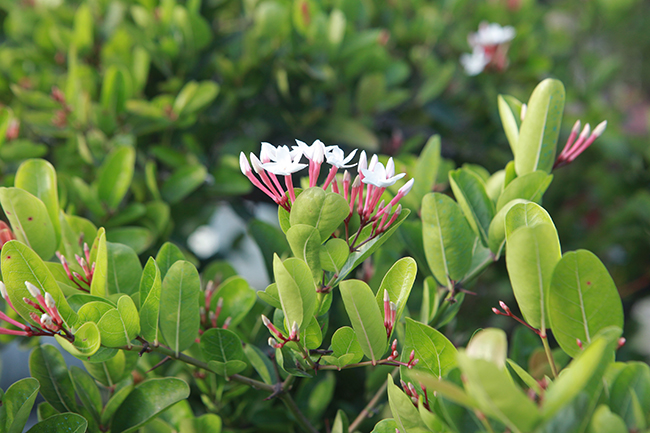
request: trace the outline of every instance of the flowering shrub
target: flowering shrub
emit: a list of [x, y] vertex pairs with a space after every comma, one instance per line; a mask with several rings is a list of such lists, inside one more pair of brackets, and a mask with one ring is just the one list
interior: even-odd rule
[[[277, 203], [281, 242], [274, 228], [265, 233], [271, 244], [273, 283], [258, 293], [223, 263], [214, 272], [200, 271], [176, 245], [167, 242], [143, 266], [133, 248], [107, 239], [106, 230], [60, 206], [55, 168], [43, 159], [28, 160], [20, 166], [13, 187], [0, 188], [0, 203], [12, 226], [3, 228], [1, 293], [8, 307], [0, 333], [21, 337], [53, 336], [61, 347], [84, 362], [85, 369], [67, 366], [59, 351], [49, 343], [34, 347], [29, 362], [32, 377], [16, 382], [4, 392], [0, 424], [8, 431], [21, 431], [38, 392], [46, 400], [38, 405], [39, 422], [30, 431], [62, 431], [119, 432], [273, 430], [295, 426], [302, 431], [451, 432], [643, 431], [650, 422], [650, 367], [638, 362], [614, 362], [617, 349], [622, 346], [623, 308], [614, 282], [597, 256], [586, 250], [563, 252], [552, 216], [539, 204], [553, 178], [552, 171], [570, 163], [604, 132], [605, 124], [579, 134], [576, 124], [563, 151], [555, 156], [565, 100], [563, 83], [549, 78], [538, 85], [525, 105], [512, 96], [499, 97], [500, 116], [515, 159], [491, 175], [474, 165], [449, 171], [448, 180], [454, 197], [433, 191], [440, 159], [440, 138], [430, 138], [419, 157], [407, 163], [360, 152], [349, 153], [318, 141], [278, 147], [263, 142], [260, 156], [240, 154], [240, 169], [252, 184]], [[518, 311], [501, 302], [500, 307], [482, 306], [523, 324], [510, 341], [500, 328], [485, 328], [475, 333], [464, 349], [453, 344], [448, 327], [471, 292], [468, 286], [503, 255]], [[371, 383], [360, 409], [336, 402], [334, 389], [347, 388], [346, 370], [364, 372]], [[377, 283], [363, 271], [359, 279], [354, 270], [389, 256], [390, 264]], [[413, 257], [400, 257], [391, 242], [399, 235]], [[108, 165], [104, 176], [118, 175], [121, 165]], [[294, 174], [309, 169], [299, 188]], [[389, 405], [376, 416], [385, 395]], [[288, 249], [272, 248], [286, 242]]]

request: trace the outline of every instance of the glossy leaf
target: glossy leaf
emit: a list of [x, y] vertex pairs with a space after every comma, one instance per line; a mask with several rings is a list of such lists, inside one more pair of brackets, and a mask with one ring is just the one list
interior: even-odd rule
[[2, 274], [9, 297], [15, 309], [26, 322], [37, 327], [37, 325], [28, 314], [35, 310], [24, 302], [23, 297], [36, 301], [27, 290], [25, 282], [29, 281], [42, 291], [50, 293], [56, 303], [57, 308], [62, 318], [69, 328], [75, 325], [77, 320], [76, 313], [71, 309], [52, 274], [38, 255], [31, 249], [21, 242], [14, 240], [4, 244], [2, 248]]
[[398, 430], [401, 432], [424, 432], [429, 431], [420, 416], [418, 410], [414, 407], [410, 398], [398, 387], [394, 384], [392, 376], [389, 373], [387, 380], [387, 391], [390, 408]]
[[495, 254], [498, 258], [503, 250], [506, 242], [506, 236], [505, 217], [510, 209], [517, 204], [525, 204], [530, 202], [522, 199], [514, 199], [505, 204], [495, 215], [490, 225], [488, 233], [488, 245], [493, 254]]
[[449, 285], [449, 280], [456, 281], [461, 279], [470, 268], [472, 246], [475, 236], [460, 208], [450, 197], [439, 193], [433, 193], [425, 196], [422, 203], [423, 239], [424, 249], [429, 267], [437, 281], [443, 285]]
[[140, 305], [139, 312], [140, 318], [141, 334], [144, 339], [156, 343], [158, 342], [159, 330], [158, 324], [160, 312], [160, 299], [162, 282], [161, 277], [161, 273], [154, 258], [150, 257], [142, 273], [139, 288], [139, 295]]
[[591, 252], [584, 250], [566, 253], [555, 267], [551, 282], [548, 301], [548, 311], [551, 329], [560, 346], [570, 356], [574, 357], [583, 352], [577, 343], [577, 339], [588, 345], [595, 335], [601, 330], [610, 326], [623, 327], [623, 309], [619, 294], [614, 282], [602, 262]]
[[515, 164], [517, 175], [521, 176], [539, 170], [550, 173], [555, 162], [556, 145], [559, 134], [564, 107], [565, 93], [564, 86], [560, 81], [553, 79], [546, 79], [537, 86], [528, 101], [526, 115], [521, 125], [516, 149]]
[[86, 322], [74, 331], [75, 341], [71, 343], [67, 340], [58, 335], [55, 336], [58, 343], [67, 351], [76, 357], [84, 359], [94, 354], [99, 350], [101, 343], [101, 338], [99, 329], [96, 323], [92, 322]]
[[124, 295], [119, 298], [117, 305], [117, 309], [112, 309], [106, 312], [101, 318], [97, 325], [100, 331], [102, 344], [108, 347], [130, 346], [133, 339], [139, 334], [140, 330], [139, 318], [137, 309], [132, 299], [128, 295]]
[[70, 373], [76, 393], [81, 401], [84, 408], [88, 409], [96, 421], [100, 423], [100, 415], [103, 409], [103, 405], [99, 389], [96, 384], [94, 379], [84, 370], [76, 366], [72, 366], [70, 369]]
[[384, 277], [378, 290], [376, 296], [376, 301], [383, 316], [384, 304], [384, 291], [387, 291], [391, 302], [395, 303], [397, 308], [396, 313], [396, 322], [398, 322], [405, 308], [417, 274], [417, 265], [414, 259], [406, 257], [397, 261], [388, 271]]
[[162, 283], [160, 314], [160, 330], [166, 342], [177, 355], [192, 345], [198, 334], [200, 318], [199, 307], [200, 281], [198, 271], [191, 263], [184, 261], [178, 261], [172, 265]]
[[136, 386], [120, 406], [115, 413], [112, 424], [111, 431], [116, 432], [130, 433], [135, 431], [144, 424], [175, 403], [188, 397], [190, 392], [189, 387], [185, 381], [177, 378], [167, 377], [169, 378], [158, 378], [148, 379]]
[[434, 328], [407, 318], [406, 320], [404, 345], [401, 351], [401, 362], [408, 362], [411, 352], [415, 350], [414, 357], [420, 361], [411, 369], [404, 367], [400, 367], [402, 380], [416, 382], [416, 374], [421, 373], [426, 373], [441, 379], [446, 376], [450, 370], [456, 366], [456, 349], [452, 343], [441, 333]]
[[97, 194], [99, 199], [105, 203], [109, 209], [116, 209], [126, 194], [131, 184], [134, 171], [136, 153], [134, 148], [129, 146], [120, 146], [111, 152], [104, 161], [98, 173], [97, 184]]
[[65, 362], [62, 355], [54, 346], [48, 345], [44, 345], [35, 348], [30, 355], [29, 362], [30, 374], [40, 382], [40, 392], [47, 402], [53, 406], [58, 412], [72, 412], [76, 411], [76, 407], [74, 388]]
[[508, 184], [498, 199], [496, 207], [497, 212], [512, 200], [517, 199], [522, 199], [537, 203], [541, 201], [543, 195], [552, 181], [554, 176], [540, 170], [518, 177]]
[[294, 256], [306, 262], [311, 270], [316, 282], [322, 277], [322, 270], [320, 260], [320, 253], [321, 243], [320, 232], [314, 227], [304, 224], [296, 224], [291, 226], [287, 232], [286, 237]]
[[354, 355], [345, 361], [350, 364], [359, 362], [363, 357], [364, 353], [358, 341], [355, 331], [349, 327], [345, 326], [338, 329], [333, 335], [331, 341], [331, 345], [334, 357], [341, 357], [345, 355], [351, 354]]
[[222, 326], [227, 318], [231, 318], [230, 326], [234, 327], [242, 321], [254, 306], [256, 298], [255, 292], [244, 278], [237, 276], [229, 278], [220, 285], [213, 296], [209, 307], [209, 311], [215, 311], [219, 298], [223, 299], [222, 309], [217, 322], [218, 327]]
[[21, 164], [16, 173], [14, 182], [14, 186], [30, 193], [41, 200], [46, 208], [54, 229], [57, 247], [61, 239], [61, 229], [59, 219], [59, 208], [58, 189], [56, 172], [54, 168], [48, 161], [41, 159], [29, 159]]
[[108, 294], [107, 289], [108, 261], [108, 255], [106, 237], [104, 228], [100, 228], [91, 249], [91, 260], [95, 266], [93, 277], [90, 288], [90, 293], [95, 296], [104, 297]]
[[37, 253], [43, 260], [48, 260], [53, 256], [58, 244], [55, 230], [45, 205], [42, 201], [27, 191], [17, 188], [6, 188], [2, 187], [0, 190], [0, 204], [10, 222], [13, 232], [18, 240], [24, 243]]
[[279, 297], [285, 317], [285, 328], [290, 329], [294, 322], [297, 323], [302, 332], [308, 326], [315, 311], [316, 305], [316, 290], [310, 269], [305, 262], [299, 259], [287, 259], [283, 263], [276, 254], [274, 257], [274, 271]]
[[511, 148], [513, 155], [515, 155], [517, 145], [519, 137], [519, 126], [521, 122], [521, 111], [522, 103], [515, 98], [509, 95], [498, 95], [498, 109], [502, 125]]
[[181, 250], [177, 246], [170, 242], [165, 242], [161, 247], [157, 254], [155, 259], [160, 271], [162, 280], [164, 278], [168, 271], [174, 263], [180, 260], [185, 260], [185, 257]]
[[315, 187], [304, 190], [297, 198], [293, 205], [290, 215], [290, 223], [292, 227], [298, 224], [305, 224], [314, 227], [319, 231], [321, 242], [327, 240], [349, 214], [349, 205], [345, 199], [340, 194], [332, 193], [327, 193], [321, 188]]
[[179, 202], [190, 194], [204, 183], [207, 175], [207, 170], [203, 165], [198, 164], [194, 165], [187, 165], [178, 169], [165, 181], [160, 190], [161, 195], [166, 202], [174, 204]]
[[364, 354], [374, 363], [379, 360], [386, 350], [387, 342], [386, 330], [383, 324], [382, 316], [379, 308], [376, 303], [374, 294], [368, 285], [362, 281], [356, 280], [347, 280], [340, 283], [340, 291], [346, 310], [358, 339], [359, 343]]
[[117, 294], [122, 293], [132, 295], [138, 291], [138, 286], [142, 273], [142, 266], [138, 257], [135, 251], [126, 245], [109, 242], [107, 242], [107, 285], [109, 294]]
[[54, 415], [36, 424], [31, 428], [29, 429], [27, 433], [83, 433], [87, 430], [88, 422], [84, 417], [75, 413], [63, 413], [61, 414]]
[[[109, 387], [119, 383], [129, 376], [139, 358], [138, 353], [134, 351], [120, 351], [115, 351], [113, 356], [96, 363], [92, 356], [90, 362], [84, 362], [87, 371], [97, 380], [105, 386]], [[115, 349], [105, 349], [111, 351]]]
[[215, 371], [219, 374], [226, 376], [230, 376], [243, 370], [246, 366], [246, 357], [242, 348], [242, 343], [239, 337], [230, 330], [218, 328], [213, 328], [206, 331], [201, 337], [200, 347], [205, 360], [212, 366], [216, 367]]
[[24, 378], [13, 383], [7, 390], [2, 397], [2, 401], [4, 408], [6, 418], [4, 420], [0, 418], [1, 423], [0, 427], [4, 428], [6, 433], [21, 433], [29, 417], [40, 387], [38, 380], [31, 378]]
[[337, 274], [340, 274], [342, 268], [349, 256], [349, 247], [345, 240], [338, 238], [332, 238], [320, 248], [319, 257], [320, 255], [320, 264], [323, 270]]
[[449, 173], [449, 181], [457, 201], [463, 212], [470, 226], [486, 247], [488, 244], [488, 231], [490, 223], [495, 213], [494, 205], [486, 192], [484, 182], [475, 174], [470, 170], [463, 168]]

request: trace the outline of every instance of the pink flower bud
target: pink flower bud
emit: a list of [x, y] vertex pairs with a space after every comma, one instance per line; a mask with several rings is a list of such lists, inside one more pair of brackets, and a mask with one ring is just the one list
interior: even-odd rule
[[35, 285], [28, 281], [25, 281], [25, 285], [26, 285], [28, 292], [29, 290], [30, 295], [36, 298], [41, 295], [41, 290], [35, 286]]
[[240, 168], [243, 174], [246, 175], [251, 172], [251, 167], [248, 161], [243, 152], [242, 153], [241, 151], [239, 160], [240, 164]]

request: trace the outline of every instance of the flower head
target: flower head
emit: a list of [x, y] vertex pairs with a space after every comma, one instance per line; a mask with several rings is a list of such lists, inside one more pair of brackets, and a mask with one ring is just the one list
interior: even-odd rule
[[515, 36], [515, 29], [511, 26], [502, 26], [496, 23], [492, 23], [482, 22], [479, 26], [479, 31], [468, 34], [468, 42], [472, 50], [472, 54], [464, 54], [460, 56], [460, 61], [465, 70], [468, 75], [473, 76], [479, 74], [487, 67], [492, 67], [499, 71], [504, 70], [508, 63], [507, 54], [509, 43]]
[[351, 168], [357, 164], [353, 164], [347, 165], [352, 159], [355, 156], [357, 149], [355, 149], [345, 158], [344, 151], [337, 146], [333, 145], [334, 146], [328, 146], [325, 156], [328, 164], [329, 164], [339, 169], [346, 168]]
[[302, 141], [296, 139], [297, 146], [292, 146], [292, 155], [296, 155], [300, 153], [305, 156], [311, 161], [318, 163], [322, 163], [324, 161], [326, 150], [324, 143], [320, 140], [315, 140], [311, 146]]
[[464, 69], [468, 76], [474, 76], [480, 74], [490, 62], [490, 58], [486, 54], [484, 50], [478, 47], [475, 47], [471, 54], [463, 53], [460, 58], [460, 62]]
[[516, 33], [514, 28], [511, 26], [502, 26], [497, 23], [488, 23], [484, 21], [479, 26], [479, 30], [475, 33], [471, 33], [468, 37], [468, 41], [471, 47], [497, 45], [506, 43], [514, 39]]
[[372, 185], [379, 188], [385, 188], [394, 184], [398, 180], [405, 176], [405, 173], [401, 173], [393, 176], [389, 176], [384, 166], [381, 162], [377, 162], [372, 169], [361, 169], [363, 176], [362, 182], [368, 184]]
[[271, 162], [262, 163], [261, 166], [266, 170], [274, 174], [286, 176], [290, 175], [307, 167], [307, 164], [303, 164], [299, 162], [302, 156], [302, 152], [297, 152], [293, 158], [288, 146], [281, 146], [276, 149], [275, 159]]

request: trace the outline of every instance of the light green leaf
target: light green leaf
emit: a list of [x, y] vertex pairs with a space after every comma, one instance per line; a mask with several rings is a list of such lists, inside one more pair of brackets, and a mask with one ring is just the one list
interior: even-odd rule
[[217, 322], [217, 326], [221, 327], [229, 316], [231, 320], [230, 326], [234, 327], [242, 321], [254, 306], [256, 298], [255, 292], [244, 278], [237, 276], [233, 276], [224, 281], [216, 290], [209, 307], [209, 311], [215, 311], [219, 298], [223, 299], [222, 309]]
[[532, 202], [539, 203], [552, 180], [554, 176], [540, 170], [513, 179], [504, 190], [497, 201], [496, 210], [499, 211], [512, 200], [517, 199], [524, 199]]
[[507, 336], [503, 330], [495, 328], [486, 328], [475, 333], [466, 348], [466, 353], [469, 358], [476, 359], [482, 359], [493, 363], [502, 370], [504, 369], [507, 356]]
[[511, 359], [506, 359], [507, 363], [511, 368], [529, 388], [533, 390], [538, 395], [542, 395], [543, 391], [539, 384], [532, 375], [525, 370], [514, 361]]
[[422, 203], [423, 239], [424, 249], [428, 264], [436, 280], [443, 285], [449, 285], [449, 280], [456, 281], [460, 280], [471, 267], [472, 247], [475, 236], [460, 208], [450, 197], [439, 193], [433, 193], [425, 196]]
[[123, 295], [118, 299], [118, 309], [111, 309], [104, 314], [99, 321], [98, 325], [101, 335], [101, 341], [104, 346], [111, 347], [130, 346], [132, 341], [138, 334], [140, 330], [138, 311], [132, 299], [127, 295]]
[[417, 375], [421, 373], [425, 373], [430, 374], [438, 378], [442, 378], [446, 376], [450, 370], [456, 366], [456, 349], [452, 343], [441, 333], [434, 328], [407, 318], [406, 321], [404, 345], [402, 351], [401, 362], [408, 362], [411, 352], [415, 351], [414, 358], [420, 361], [411, 369], [404, 367], [400, 367], [401, 375], [404, 381], [418, 382]]
[[528, 102], [526, 114], [520, 128], [515, 157], [515, 166], [518, 177], [541, 169], [549, 174], [555, 162], [556, 143], [559, 135], [564, 106], [565, 94], [564, 85], [560, 81], [553, 79], [546, 79], [535, 88]]
[[298, 224], [305, 224], [314, 227], [319, 231], [321, 242], [328, 240], [331, 235], [349, 214], [349, 205], [342, 195], [331, 192], [327, 194], [322, 188], [316, 187], [305, 189], [298, 197], [292, 207], [290, 215], [290, 223], [292, 227]]
[[119, 407], [115, 413], [112, 424], [111, 431], [116, 432], [129, 433], [133, 432], [164, 410], [177, 402], [187, 398], [190, 393], [189, 387], [185, 381], [177, 378], [167, 377], [169, 378], [155, 378], [146, 380], [138, 385], [128, 396]]
[[158, 324], [160, 312], [160, 297], [162, 284], [160, 271], [155, 260], [151, 256], [146, 264], [141, 277], [139, 289], [140, 310], [139, 311], [140, 316], [141, 334], [145, 340], [157, 343], [159, 329]]
[[610, 406], [612, 411], [622, 417], [629, 430], [642, 430], [647, 428], [647, 424], [650, 420], [650, 368], [647, 364], [640, 362], [629, 362], [620, 373], [612, 384], [610, 391]]
[[515, 98], [509, 95], [498, 95], [498, 108], [502, 124], [513, 154], [514, 156], [519, 138], [519, 126], [521, 122], [521, 109], [523, 104]]
[[97, 194], [99, 199], [106, 203], [109, 209], [116, 209], [126, 194], [131, 184], [134, 171], [136, 153], [134, 148], [129, 146], [119, 146], [107, 156], [99, 170], [97, 181]]
[[[217, 368], [215, 371], [220, 374], [227, 376], [240, 372], [246, 367], [246, 357], [242, 348], [242, 343], [239, 337], [230, 330], [218, 328], [213, 328], [206, 331], [201, 337], [200, 346], [205, 360], [212, 364], [215, 360]], [[237, 368], [238, 371], [232, 371], [232, 367], [228, 368], [230, 363], [230, 365], [236, 365], [231, 361], [239, 361], [239, 365], [243, 364], [243, 368]]]
[[63, 413], [54, 415], [34, 425], [27, 433], [83, 433], [86, 431], [88, 424], [87, 420], [82, 416], [75, 413]]
[[311, 270], [315, 281], [319, 281], [322, 277], [322, 270], [320, 260], [321, 239], [319, 231], [314, 227], [304, 224], [296, 224], [291, 226], [287, 232], [286, 237], [289, 244], [295, 257], [299, 258], [306, 262]]
[[611, 411], [605, 404], [601, 404], [596, 410], [593, 415], [589, 427], [589, 433], [627, 433], [630, 431], [621, 417]]
[[274, 257], [274, 271], [279, 297], [285, 317], [285, 328], [289, 330], [295, 321], [302, 332], [309, 324], [316, 308], [316, 289], [310, 269], [305, 262], [299, 259], [292, 258], [282, 262], [276, 254]]
[[121, 114], [126, 110], [126, 102], [132, 96], [133, 86], [131, 75], [127, 68], [123, 66], [114, 64], [108, 66], [104, 74], [104, 78], [102, 84], [100, 101], [105, 112], [113, 116]]
[[69, 341], [58, 335], [55, 336], [58, 343], [67, 351], [76, 357], [86, 359], [96, 353], [99, 349], [101, 344], [100, 332], [96, 323], [92, 322], [86, 322], [74, 331], [75, 341], [71, 343]]
[[38, 393], [40, 386], [38, 380], [31, 378], [24, 378], [12, 384], [7, 390], [2, 399], [6, 418], [4, 420], [0, 419], [3, 422], [0, 427], [4, 428], [6, 433], [22, 433], [25, 425], [28, 419]]
[[584, 249], [566, 253], [555, 267], [551, 282], [548, 301], [548, 312], [551, 329], [561, 348], [573, 358], [582, 352], [577, 343], [577, 339], [588, 345], [594, 336], [603, 329], [612, 326], [623, 327], [623, 309], [619, 294], [614, 282], [602, 262], [592, 253]]
[[419, 412], [414, 406], [410, 398], [398, 387], [394, 384], [392, 376], [388, 373], [387, 382], [387, 391], [390, 408], [398, 430], [401, 432], [415, 433], [428, 431], [428, 429], [420, 417]]
[[109, 242], [107, 242], [107, 259], [108, 265], [107, 272], [108, 294], [122, 293], [132, 295], [138, 291], [138, 286], [142, 273], [142, 267], [139, 258], [134, 250], [126, 245]]
[[530, 203], [529, 201], [521, 199], [514, 199], [505, 204], [495, 215], [490, 225], [488, 233], [488, 244], [490, 249], [495, 255], [497, 259], [500, 255], [506, 242], [506, 235], [505, 218], [509, 210], [517, 204], [521, 203], [522, 204]]
[[101, 423], [106, 425], [110, 423], [112, 418], [116, 411], [130, 394], [134, 388], [132, 379], [129, 379], [124, 382], [122, 382], [118, 385], [116, 390], [110, 398], [106, 404], [102, 413], [101, 418]]
[[417, 274], [417, 265], [414, 259], [406, 257], [397, 261], [388, 271], [384, 277], [378, 290], [376, 296], [376, 301], [383, 317], [384, 305], [384, 291], [387, 291], [391, 302], [395, 303], [397, 308], [396, 313], [396, 322], [398, 322], [405, 308], [414, 282]]
[[107, 240], [114, 243], [124, 244], [133, 249], [138, 254], [143, 253], [152, 244], [155, 239], [155, 236], [151, 230], [147, 228], [138, 226], [125, 226], [123, 227], [111, 228], [107, 231], [106, 236]]
[[108, 265], [108, 258], [106, 236], [104, 228], [102, 226], [99, 230], [92, 246], [90, 255], [91, 261], [95, 264], [95, 268], [90, 288], [90, 293], [95, 296], [104, 297], [108, 294], [106, 290], [107, 285]]
[[45, 205], [41, 200], [25, 190], [17, 188], [2, 188], [0, 190], [0, 203], [10, 223], [17, 240], [27, 245], [46, 261], [53, 256], [58, 244], [55, 230]]
[[358, 280], [348, 280], [341, 282], [340, 287], [341, 295], [347, 312], [364, 354], [373, 361], [373, 365], [385, 353], [387, 338], [382, 316], [375, 300], [375, 296], [370, 288], [365, 282]]
[[70, 374], [77, 394], [82, 403], [84, 408], [88, 409], [96, 421], [100, 423], [100, 415], [103, 409], [103, 405], [99, 389], [96, 384], [94, 379], [84, 370], [76, 366], [72, 366], [70, 369]]
[[484, 246], [488, 246], [488, 231], [490, 223], [495, 213], [494, 204], [487, 194], [483, 180], [478, 177], [474, 172], [465, 168], [461, 168], [449, 173], [449, 181], [457, 201], [466, 217], [469, 224], [478, 237], [479, 236]]
[[166, 342], [177, 355], [192, 345], [198, 334], [200, 323], [199, 301], [200, 289], [200, 280], [198, 272], [192, 264], [186, 261], [178, 261], [172, 265], [162, 283], [160, 314], [160, 330]]
[[265, 383], [271, 385], [277, 383], [278, 379], [273, 362], [269, 358], [268, 356], [255, 346], [251, 344], [248, 344], [244, 346], [243, 350], [250, 363], [260, 376]]
[[349, 256], [349, 248], [345, 240], [338, 238], [332, 238], [320, 248], [320, 264], [323, 270], [337, 274], [340, 274], [342, 268]]
[[32, 194], [43, 202], [46, 208], [52, 224], [55, 234], [57, 247], [61, 239], [61, 229], [59, 219], [59, 204], [56, 172], [54, 168], [48, 161], [41, 159], [29, 159], [21, 164], [16, 173], [14, 182], [14, 186], [22, 189]]
[[333, 335], [331, 341], [331, 346], [335, 357], [341, 357], [348, 354], [352, 354], [354, 356], [345, 360], [350, 364], [359, 362], [363, 357], [364, 353], [358, 341], [355, 331], [349, 327], [345, 326], [338, 329]]
[[349, 421], [347, 416], [340, 408], [337, 412], [335, 419], [332, 425], [331, 433], [349, 433]]
[[162, 280], [166, 276], [167, 272], [172, 265], [176, 262], [180, 260], [185, 260], [185, 257], [181, 250], [177, 246], [170, 242], [165, 242], [161, 247], [157, 254], [155, 259], [160, 271]]

